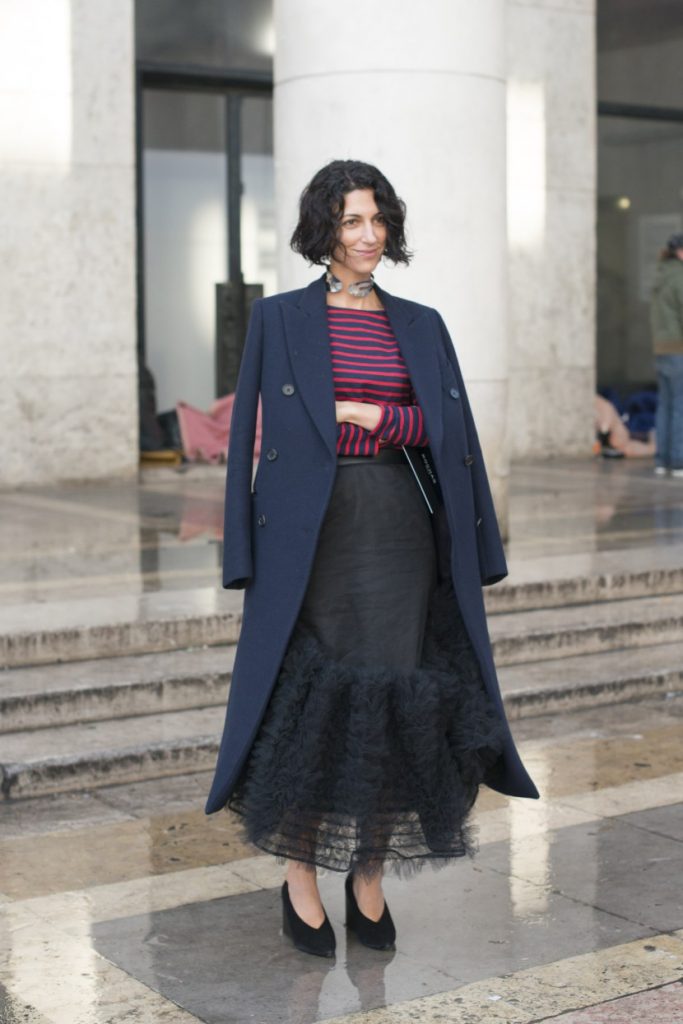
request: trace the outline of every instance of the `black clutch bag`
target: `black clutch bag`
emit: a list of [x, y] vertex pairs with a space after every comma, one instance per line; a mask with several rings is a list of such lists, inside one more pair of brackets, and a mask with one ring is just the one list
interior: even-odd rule
[[428, 447], [409, 447], [402, 445], [402, 449], [430, 514], [434, 513], [439, 503], [443, 500], [438, 479], [431, 455]]

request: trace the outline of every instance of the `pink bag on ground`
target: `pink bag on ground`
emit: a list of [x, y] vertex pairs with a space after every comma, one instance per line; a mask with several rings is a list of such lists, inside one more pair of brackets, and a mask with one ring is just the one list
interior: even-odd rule
[[[184, 454], [188, 460], [218, 464], [225, 461], [229, 437], [232, 410], [235, 397], [233, 393], [214, 401], [207, 413], [179, 400], [176, 407]], [[257, 414], [254, 459], [260, 455], [261, 435], [261, 404], [259, 399]]]

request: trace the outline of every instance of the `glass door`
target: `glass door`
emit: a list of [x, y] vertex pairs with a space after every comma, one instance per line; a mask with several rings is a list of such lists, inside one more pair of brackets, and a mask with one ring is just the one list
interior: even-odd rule
[[626, 393], [651, 385], [655, 377], [649, 321], [651, 289], [659, 255], [670, 235], [683, 229], [683, 188], [681, 174], [683, 162], [683, 121], [602, 115], [599, 119], [597, 356], [598, 386]]
[[158, 409], [173, 408], [179, 399], [206, 409], [215, 395], [214, 362], [214, 285], [227, 279], [228, 225], [226, 206], [227, 182], [227, 150], [225, 134], [224, 96], [149, 89], [144, 91], [143, 130], [143, 223], [145, 300], [144, 309], [145, 362], [155, 377]]
[[138, 326], [142, 408], [147, 408], [153, 379], [158, 412], [172, 410], [180, 399], [206, 411], [217, 397], [234, 390], [246, 322], [253, 297], [276, 290], [275, 261], [272, 116], [273, 0], [216, 0], [195, 5], [182, 0], [136, 0], [138, 275]]

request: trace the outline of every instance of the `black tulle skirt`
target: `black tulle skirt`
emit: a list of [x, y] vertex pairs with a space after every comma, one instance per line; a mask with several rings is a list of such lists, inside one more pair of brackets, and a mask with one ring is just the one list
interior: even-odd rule
[[400, 876], [409, 875], [428, 862], [435, 868], [475, 850], [468, 816], [486, 772], [502, 751], [503, 725], [485, 691], [477, 661], [462, 622], [450, 579], [439, 579], [432, 521], [406, 462], [377, 459], [339, 460], [334, 488], [322, 528], [307, 589], [267, 710], [227, 807], [243, 817], [243, 838], [280, 859], [291, 858], [339, 871], [353, 870], [369, 875], [382, 866]]

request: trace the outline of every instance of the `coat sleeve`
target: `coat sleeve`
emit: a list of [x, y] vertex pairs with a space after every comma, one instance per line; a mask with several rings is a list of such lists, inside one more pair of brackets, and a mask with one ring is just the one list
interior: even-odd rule
[[263, 334], [263, 323], [261, 303], [257, 298], [253, 304], [239, 370], [231, 419], [228, 450], [224, 514], [223, 567], [223, 587], [227, 589], [243, 589], [252, 579], [252, 536], [251, 491], [256, 423], [260, 388]]
[[472, 468], [478, 554], [482, 586], [491, 585], [507, 577], [508, 571], [502, 541], [479, 440], [461, 371], [452, 341], [442, 317], [437, 313], [439, 329], [443, 352], [450, 363], [455, 373], [462, 402], [469, 450], [474, 458]]

